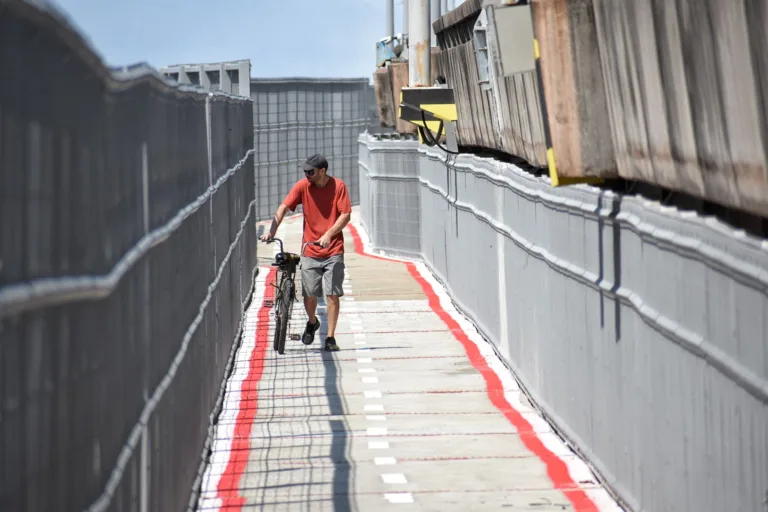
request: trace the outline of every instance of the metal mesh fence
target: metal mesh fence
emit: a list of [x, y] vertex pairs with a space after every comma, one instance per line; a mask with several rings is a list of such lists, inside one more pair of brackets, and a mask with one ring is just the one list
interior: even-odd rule
[[270, 218], [292, 186], [303, 177], [299, 166], [307, 157], [315, 153], [324, 153], [329, 163], [328, 173], [343, 180], [347, 186], [352, 204], [359, 204], [359, 189], [357, 163], [358, 156], [357, 137], [372, 123], [371, 94], [368, 79], [329, 79], [288, 78], [252, 80], [251, 87], [254, 109], [254, 146], [256, 150], [257, 216], [260, 220]]
[[140, 66], [113, 73], [105, 68], [97, 56], [59, 14], [30, 3], [2, 0], [0, 4], [0, 67], [8, 78], [0, 89], [0, 510], [28, 511], [121, 510], [178, 510], [186, 506], [199, 471], [209, 426], [252, 284], [255, 256], [252, 101], [222, 94], [208, 95], [189, 87], [172, 86], [151, 69]]

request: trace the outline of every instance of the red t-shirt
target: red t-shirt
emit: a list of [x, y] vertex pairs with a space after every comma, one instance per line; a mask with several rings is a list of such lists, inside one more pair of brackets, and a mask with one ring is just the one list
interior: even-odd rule
[[[312, 185], [307, 179], [302, 179], [295, 184], [282, 203], [293, 212], [299, 204], [303, 205], [304, 222], [302, 244], [308, 241], [318, 241], [327, 231], [331, 229], [341, 214], [346, 213], [351, 213], [351, 205], [345, 184], [342, 180], [331, 177], [323, 188]], [[316, 245], [308, 245], [304, 253], [307, 257], [322, 258], [344, 253], [344, 241], [343, 236], [341, 232], [331, 238], [330, 246], [326, 249]], [[302, 249], [298, 248], [298, 252]]]

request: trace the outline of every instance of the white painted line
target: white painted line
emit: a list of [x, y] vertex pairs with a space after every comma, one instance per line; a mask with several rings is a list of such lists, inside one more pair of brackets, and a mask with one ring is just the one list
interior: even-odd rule
[[357, 370], [360, 373], [376, 373], [376, 370], [373, 368], [361, 368]]
[[373, 462], [377, 465], [396, 465], [397, 463], [396, 459], [393, 457], [375, 457]]
[[413, 498], [411, 493], [385, 493], [384, 497], [388, 501], [393, 504], [409, 504], [414, 502]]
[[381, 475], [383, 482], [387, 484], [403, 484], [408, 483], [404, 475], [399, 473], [386, 473]]
[[363, 377], [362, 380], [363, 383], [374, 384], [379, 382], [378, 378], [376, 377]]
[[[242, 343], [236, 354], [232, 373], [227, 381], [225, 399], [221, 413], [226, 417], [236, 418], [240, 413], [242, 390], [250, 369], [250, 362], [256, 349], [256, 331], [263, 326], [258, 320], [258, 314], [263, 304], [265, 293], [268, 285], [265, 280], [269, 271], [265, 270], [259, 272], [256, 280], [252, 303], [246, 312], [243, 324]], [[201, 485], [201, 496], [217, 496], [217, 487], [228, 464], [231, 456], [232, 443], [236, 422], [219, 423], [215, 428], [210, 461], [204, 473]]]
[[370, 358], [358, 358], [357, 360], [359, 364], [368, 364], [372, 363], [372, 359]]
[[368, 415], [367, 414], [366, 419], [370, 421], [386, 421], [386, 416], [384, 415]]
[[355, 344], [358, 345], [365, 345], [368, 343], [364, 341], [356, 341]]
[[[491, 344], [480, 335], [474, 326], [454, 305], [447, 291], [436, 279], [426, 264], [420, 261], [415, 263], [418, 272], [433, 289], [443, 309], [453, 318], [482, 355], [489, 367], [499, 378], [502, 384], [505, 399], [532, 425], [535, 434], [548, 450], [565, 463], [569, 474], [575, 482], [586, 480], [598, 481], [586, 463], [577, 455], [554, 433], [546, 422], [522, 400], [522, 394], [516, 380], [496, 354]], [[622, 510], [619, 506], [604, 488], [581, 488], [601, 512]]]
[[379, 391], [365, 391], [364, 394], [366, 398], [381, 398], [383, 394]]
[[353, 336], [357, 339], [365, 339], [366, 337], [367, 336], [363, 333], [357, 333]]
[[369, 441], [368, 444], [368, 448], [371, 449], [376, 450], [389, 449], [389, 443], [386, 441]]
[[354, 302], [355, 300], [355, 298], [353, 297], [349, 297], [345, 296], [341, 298], [343, 299], [342, 300], [346, 302]]
[[383, 411], [384, 409], [383, 405], [381, 404], [368, 404], [364, 405], [364, 411], [369, 411], [373, 412], [378, 411]]
[[367, 429], [367, 435], [374, 436], [386, 436], [387, 434], [387, 428], [383, 427], [371, 427]]

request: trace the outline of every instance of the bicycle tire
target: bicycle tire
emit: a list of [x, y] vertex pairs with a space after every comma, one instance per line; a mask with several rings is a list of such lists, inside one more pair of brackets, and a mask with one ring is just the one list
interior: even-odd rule
[[280, 342], [281, 327], [282, 307], [282, 297], [280, 292], [278, 290], [275, 300], [274, 304], [275, 310], [275, 327], [273, 335], [273, 350], [277, 352], [279, 348]]
[[293, 288], [294, 284], [291, 279], [285, 279], [281, 284], [280, 302], [281, 300], [280, 309], [278, 315], [278, 321], [276, 325], [277, 346], [277, 350], [280, 355], [284, 354], [288, 325], [292, 309], [293, 295]]

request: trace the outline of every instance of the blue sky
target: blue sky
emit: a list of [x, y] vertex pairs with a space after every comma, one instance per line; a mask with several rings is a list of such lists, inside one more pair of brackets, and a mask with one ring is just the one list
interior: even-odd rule
[[[386, 35], [386, 0], [63, 0], [56, 0], [56, 4], [71, 20], [109, 65], [116, 66], [145, 61], [156, 68], [177, 63], [214, 62], [250, 58], [254, 77], [304, 76], [319, 77], [371, 77], [375, 67], [375, 42]], [[396, 0], [396, 31], [400, 30], [402, 0]]]

